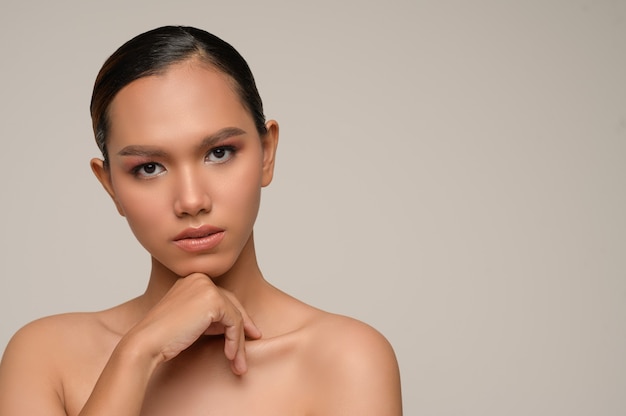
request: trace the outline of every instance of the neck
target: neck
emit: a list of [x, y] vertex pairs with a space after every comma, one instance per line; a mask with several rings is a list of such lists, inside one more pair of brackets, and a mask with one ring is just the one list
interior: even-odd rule
[[[213, 279], [215, 284], [233, 293], [245, 309], [251, 313], [259, 305], [259, 295], [271, 287], [264, 279], [259, 269], [256, 257], [253, 236], [251, 235], [236, 262], [227, 273]], [[152, 257], [152, 268], [148, 285], [145, 293], [141, 296], [144, 310], [148, 310], [157, 303], [180, 277], [166, 267], [157, 260]]]

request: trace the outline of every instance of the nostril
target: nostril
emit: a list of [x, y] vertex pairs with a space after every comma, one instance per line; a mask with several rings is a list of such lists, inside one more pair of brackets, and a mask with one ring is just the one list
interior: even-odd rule
[[178, 216], [195, 216], [210, 212], [211, 207], [210, 200], [206, 198], [196, 200], [188, 200], [180, 199], [176, 202], [175, 206], [175, 210]]

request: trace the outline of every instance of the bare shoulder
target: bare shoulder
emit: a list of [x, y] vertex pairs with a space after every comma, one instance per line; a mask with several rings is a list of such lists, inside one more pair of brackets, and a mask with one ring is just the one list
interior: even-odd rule
[[104, 312], [67, 313], [41, 318], [29, 323], [16, 332], [10, 341], [5, 352], [5, 356], [20, 355], [35, 351], [38, 357], [45, 358], [47, 351], [58, 353], [60, 351], [53, 351], [57, 348], [72, 351], [81, 347], [83, 342], [104, 337], [110, 332], [107, 327], [103, 318]]
[[[105, 310], [93, 312], [78, 312], [59, 314], [38, 319], [29, 323], [15, 333], [8, 345], [4, 355], [25, 354], [35, 350], [42, 359], [49, 355], [57, 357], [67, 355], [65, 352], [76, 358], [80, 358], [80, 352], [89, 347], [93, 355], [94, 347], [99, 345], [108, 348], [115, 345], [126, 331], [130, 325], [128, 321], [129, 312], [133, 307], [135, 300], [127, 302]], [[100, 349], [95, 347], [95, 351]]]
[[57, 379], [50, 374], [63, 368], [72, 369], [70, 363], [80, 361], [82, 355], [90, 348], [93, 354], [93, 345], [106, 345], [109, 338], [113, 339], [102, 318], [102, 312], [95, 312], [91, 313], [70, 313], [50, 316], [36, 320], [19, 329], [10, 340], [4, 352], [0, 366], [0, 379], [5, 376], [5, 373], [19, 370], [21, 374], [27, 374], [31, 371], [39, 374], [48, 373], [49, 377], [48, 381]]
[[24, 338], [37, 337], [44, 335], [53, 337], [61, 332], [70, 330], [78, 325], [79, 327], [90, 326], [98, 322], [98, 316], [101, 312], [78, 312], [74, 313], [67, 313], [49, 316], [37, 319], [27, 324], [15, 333], [14, 339], [20, 340]]
[[315, 340], [314, 345], [316, 351], [320, 354], [320, 358], [329, 359], [336, 357], [344, 360], [352, 357], [367, 356], [373, 359], [391, 360], [395, 364], [395, 355], [389, 342], [381, 333], [369, 325], [353, 318], [329, 313], [320, 312], [315, 322], [311, 324], [309, 329]]
[[0, 362], [0, 414], [64, 414], [64, 381], [72, 378], [86, 362], [95, 361], [98, 351], [93, 349], [96, 344], [105, 353], [109, 339], [113, 340], [102, 319], [102, 313], [74, 313], [51, 316], [33, 321], [17, 331], [7, 345]]
[[392, 347], [386, 338], [379, 332], [370, 326], [357, 320], [343, 316], [326, 313], [320, 313], [315, 321], [307, 330], [310, 337], [307, 351], [309, 370], [315, 377], [315, 387], [319, 396], [325, 399], [318, 401], [320, 406], [318, 414], [401, 415], [400, 377], [396, 357]]
[[13, 359], [36, 352], [32, 358], [44, 359], [47, 354], [45, 352], [61, 344], [68, 343], [80, 330], [93, 325], [88, 323], [94, 321], [93, 314], [68, 314], [56, 315], [38, 319], [29, 323], [17, 331], [11, 339], [6, 348], [4, 355], [3, 363], [9, 359]]

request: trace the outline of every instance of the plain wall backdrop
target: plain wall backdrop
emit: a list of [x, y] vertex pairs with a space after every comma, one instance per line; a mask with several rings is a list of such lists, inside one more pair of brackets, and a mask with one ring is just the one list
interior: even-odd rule
[[264, 192], [256, 233], [261, 268], [269, 281], [310, 304], [364, 320], [382, 332], [394, 346], [401, 366], [405, 415], [625, 415], [626, 407], [626, 1], [539, 0], [527, 1], [200, 1], [1, 1], [0, 6], [0, 231], [0, 351], [18, 328], [37, 317], [66, 311], [103, 309], [140, 294], [146, 284], [150, 261], [89, 170], [88, 160], [98, 154], [91, 130], [88, 107], [94, 77], [105, 59], [121, 44], [140, 32], [166, 24], [194, 25], [212, 32], [234, 45], [248, 61], [256, 77], [268, 117], [280, 121], [281, 133], [275, 182]]

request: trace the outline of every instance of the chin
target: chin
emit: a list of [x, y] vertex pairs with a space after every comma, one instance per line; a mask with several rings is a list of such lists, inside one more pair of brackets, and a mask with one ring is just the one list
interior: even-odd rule
[[170, 265], [164, 264], [167, 268], [180, 277], [184, 277], [194, 273], [201, 273], [205, 274], [214, 280], [227, 273], [231, 270], [235, 262], [227, 261], [226, 259], [220, 260], [210, 260], [197, 258], [190, 261], [186, 261], [183, 263], [174, 264]]

